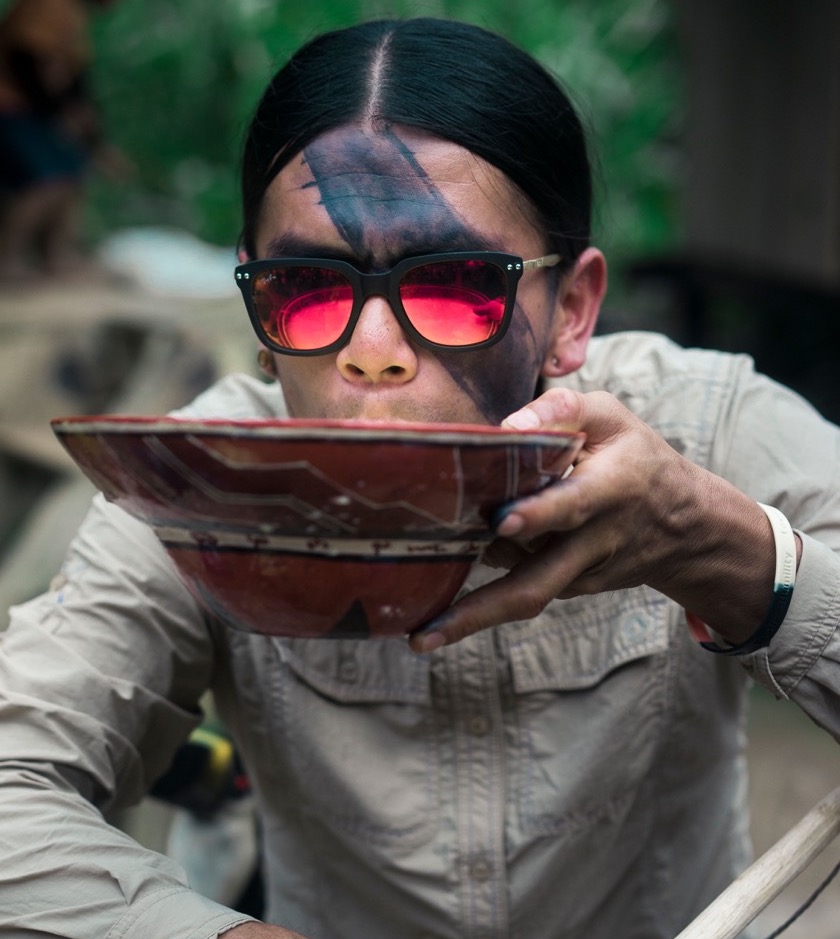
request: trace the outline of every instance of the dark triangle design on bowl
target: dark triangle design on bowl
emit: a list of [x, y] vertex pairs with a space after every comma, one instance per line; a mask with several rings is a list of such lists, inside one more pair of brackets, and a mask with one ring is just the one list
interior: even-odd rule
[[370, 638], [370, 628], [364, 608], [360, 600], [356, 599], [347, 610], [343, 616], [328, 634], [330, 638], [343, 638], [366, 639]]

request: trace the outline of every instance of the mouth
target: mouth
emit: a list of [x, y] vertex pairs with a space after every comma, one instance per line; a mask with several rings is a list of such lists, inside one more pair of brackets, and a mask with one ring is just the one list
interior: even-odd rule
[[466, 414], [463, 409], [454, 408], [439, 402], [426, 402], [415, 399], [386, 400], [364, 397], [356, 401], [346, 401], [325, 409], [324, 417], [342, 420], [359, 420], [367, 422], [386, 424], [421, 423], [454, 423], [485, 424], [474, 414]]
[[451, 420], [451, 416], [424, 408], [415, 406], [410, 408], [367, 406], [362, 406], [358, 408], [342, 409], [343, 413], [339, 415], [341, 419], [360, 420], [376, 423], [391, 424], [425, 422], [446, 422]]

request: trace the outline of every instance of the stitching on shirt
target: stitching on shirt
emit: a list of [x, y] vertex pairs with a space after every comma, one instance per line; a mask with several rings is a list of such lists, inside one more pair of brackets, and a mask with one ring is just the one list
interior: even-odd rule
[[[388, 705], [397, 708], [407, 707], [423, 715], [418, 731], [425, 755], [423, 761], [423, 806], [417, 813], [417, 820], [402, 826], [390, 821], [372, 825], [363, 817], [335, 810], [323, 797], [316, 802], [317, 813], [345, 832], [364, 838], [372, 844], [385, 844], [392, 847], [397, 843], [408, 849], [427, 842], [437, 825], [439, 817], [440, 760], [433, 725], [434, 716], [430, 698], [424, 698], [421, 702], [402, 699], [376, 701], [338, 698], [335, 707], [360, 713], [367, 704]], [[290, 742], [290, 770], [296, 780], [302, 779], [297, 759], [300, 749], [294, 738], [307, 737], [308, 733], [299, 714], [300, 706], [295, 707], [290, 700], [291, 689], [295, 683], [320, 696], [330, 683], [318, 669], [309, 668], [280, 643], [276, 643], [275, 648], [284, 667], [285, 679], [277, 682], [282, 702], [281, 720], [286, 723], [284, 735]], [[318, 681], [310, 684], [314, 676]]]
[[169, 897], [179, 894], [191, 894], [190, 890], [183, 886], [174, 887], [167, 886], [154, 889], [130, 909], [118, 923], [108, 932], [106, 939], [118, 939], [125, 936], [133, 926], [155, 906]]
[[281, 640], [276, 640], [275, 644], [282, 662], [296, 674], [317, 689], [335, 698], [342, 704], [383, 703], [405, 703], [413, 705], [426, 705], [430, 704], [429, 677], [426, 665], [422, 661], [407, 657], [395, 662], [398, 681], [378, 677], [377, 671], [372, 668], [365, 669], [364, 681], [354, 684], [359, 689], [356, 693], [343, 681], [328, 674], [317, 664], [312, 664], [303, 656], [299, 655], [293, 646]]
[[769, 660], [768, 650], [764, 648], [757, 651], [752, 657], [750, 662], [743, 664], [748, 665], [747, 670], [753, 677], [772, 692], [777, 699], [788, 699], [789, 695], [783, 689], [776, 680], [771, 668]]
[[[536, 773], [532, 770], [537, 766], [532, 735], [525, 726], [520, 725], [527, 757], [520, 813], [523, 830], [545, 834], [574, 834], [602, 821], [611, 822], [619, 817], [623, 808], [643, 784], [646, 777], [644, 771], [629, 789], [611, 794], [594, 804], [555, 816], [546, 811], [540, 811], [537, 806]], [[645, 734], [651, 754], [646, 763], [651, 765], [661, 744], [661, 731], [664, 709], [664, 695], [660, 692], [666, 683], [667, 654], [653, 675], [648, 676], [648, 685], [654, 681], [658, 692], [651, 690], [652, 700], [650, 708], [645, 711]], [[585, 690], [581, 694], [588, 695], [593, 691]]]
[[[578, 691], [592, 686], [611, 672], [629, 662], [666, 650], [668, 646], [668, 609], [672, 602], [662, 595], [650, 592], [642, 609], [637, 600], [623, 599], [617, 593], [618, 603], [615, 607], [607, 597], [597, 608], [585, 611], [568, 612], [565, 602], [549, 606], [537, 621], [519, 625], [508, 631], [508, 647], [514, 674], [514, 689], [520, 692], [530, 692], [542, 690], [563, 691]], [[617, 629], [619, 624], [624, 632], [591, 668], [560, 671], [548, 681], [542, 671], [530, 668], [527, 652], [535, 647], [535, 638], [549, 639], [561, 632], [572, 642], [581, 641], [579, 635], [581, 628], [592, 630]], [[639, 619], [651, 626], [650, 631], [629, 636], [628, 629]]]
[[[243, 924], [256, 921], [254, 917], [239, 914], [239, 918], [232, 921], [230, 919], [230, 912], [220, 913], [190, 933], [188, 939], [194, 937], [202, 939], [217, 939], [220, 933], [220, 927], [223, 927], [223, 933]], [[209, 932], [205, 932], [204, 929], [209, 929]]]
[[[665, 667], [665, 689], [662, 699], [662, 723], [665, 731], [661, 733], [651, 774], [652, 803], [655, 807], [649, 818], [648, 835], [652, 833], [660, 823], [658, 813], [661, 802], [657, 797], [658, 793], [668, 794], [667, 783], [662, 782], [669, 762], [663, 752], [668, 742], [680, 741], [687, 729], [677, 724], [674, 718], [678, 676], [687, 668], [685, 661], [690, 648], [695, 651], [691, 642], [686, 640], [684, 619], [681, 615], [675, 619], [672, 615], [669, 624], [669, 641]], [[643, 902], [649, 923], [656, 922], [658, 906], [668, 910], [669, 922], [679, 923], [671, 888], [674, 876], [673, 865], [667, 862], [663, 863], [655, 847], [643, 854], [649, 875], [644, 881], [651, 886]], [[658, 847], [659, 841], [651, 836], [650, 844]], [[660, 889], [656, 888], [657, 881]]]
[[750, 670], [750, 665], [765, 678], [778, 692], [778, 696], [787, 700], [793, 696], [798, 686], [808, 673], [813, 665], [820, 659], [838, 627], [840, 619], [840, 591], [836, 591], [825, 620], [818, 632], [818, 636], [824, 629], [825, 635], [819, 645], [813, 648], [806, 648], [797, 658], [798, 662], [805, 658], [810, 660], [806, 667], [797, 669], [798, 676], [795, 681], [790, 684], [789, 690], [785, 690], [776, 680], [770, 659], [772, 646], [762, 650], [747, 659], [743, 664]]
[[[657, 638], [635, 645], [621, 653], [610, 657], [601, 663], [601, 667], [587, 671], [581, 670], [577, 674], [580, 680], [576, 682], [570, 677], [566, 677], [562, 684], [554, 684], [546, 685], [543, 681], [536, 677], [531, 680], [522, 680], [517, 682], [517, 691], [583, 691], [593, 686], [593, 680], [599, 681], [623, 665], [663, 650], [661, 640]], [[528, 644], [520, 641], [515, 644], [516, 650]]]
[[[702, 464], [708, 466], [714, 441], [713, 434], [719, 420], [724, 401], [730, 398], [736, 371], [743, 363], [743, 357], [729, 357], [716, 352], [704, 350], [700, 359], [688, 352], [683, 358], [684, 367], [678, 371], [668, 371], [659, 376], [655, 386], [651, 387], [650, 374], [630, 376], [620, 375], [614, 382], [609, 380], [601, 386], [618, 397], [632, 410], [667, 438], [670, 433], [693, 446], [695, 452], [689, 457]], [[687, 423], [677, 418], [669, 420], [653, 418], [647, 413], [650, 404], [667, 396], [670, 387], [683, 395], [688, 384], [702, 391], [696, 420]]]

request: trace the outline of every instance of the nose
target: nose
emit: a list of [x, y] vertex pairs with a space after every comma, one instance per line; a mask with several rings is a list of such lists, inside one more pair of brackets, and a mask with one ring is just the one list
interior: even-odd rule
[[407, 383], [416, 375], [418, 362], [416, 351], [404, 333], [387, 300], [380, 296], [371, 296], [366, 301], [348, 344], [341, 349], [337, 356], [337, 366], [347, 380], [375, 385]]

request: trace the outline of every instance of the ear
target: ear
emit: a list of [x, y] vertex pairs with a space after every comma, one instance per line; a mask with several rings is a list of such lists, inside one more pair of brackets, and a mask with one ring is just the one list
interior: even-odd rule
[[571, 272], [565, 276], [558, 288], [553, 332], [541, 373], [545, 377], [558, 377], [574, 372], [583, 365], [589, 340], [595, 328], [601, 304], [607, 288], [607, 266], [603, 253], [596, 248], [588, 248], [579, 256]]
[[260, 370], [268, 379], [275, 380], [277, 377], [277, 371], [273, 355], [262, 343], [258, 344], [257, 361]]
[[240, 248], [237, 252], [237, 257], [240, 264], [245, 263], [252, 260], [244, 249]]

